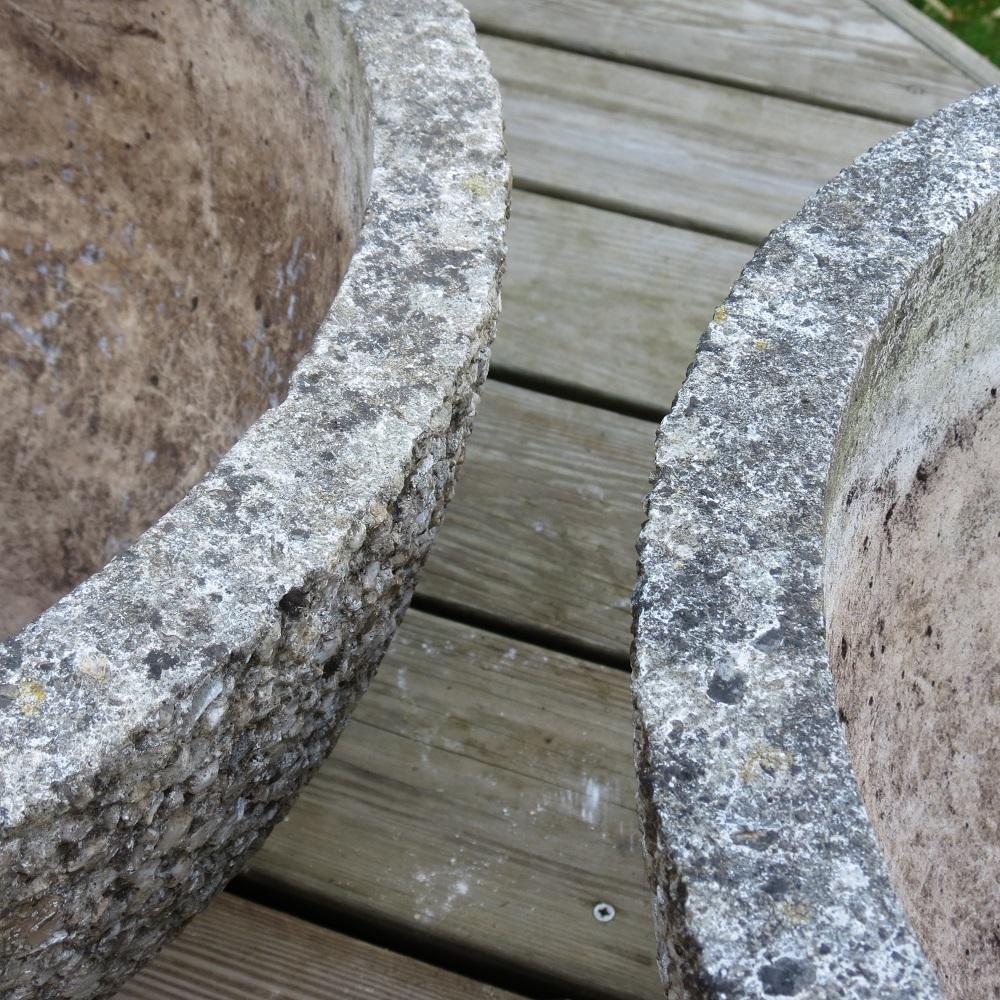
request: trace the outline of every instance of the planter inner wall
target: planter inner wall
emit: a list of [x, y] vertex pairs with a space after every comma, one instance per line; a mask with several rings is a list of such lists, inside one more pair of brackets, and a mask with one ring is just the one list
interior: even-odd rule
[[870, 347], [840, 434], [828, 491], [825, 578], [827, 641], [839, 709], [862, 794], [905, 908], [949, 995], [956, 997], [992, 996], [1000, 974], [1000, 787], [1000, 621], [1000, 412], [997, 405], [1000, 365], [1000, 214], [994, 204], [967, 221], [900, 297], [886, 325]]
[[344, 275], [360, 226], [371, 166], [367, 111], [354, 50], [333, 13], [284, 14], [295, 5], [178, 0], [168, 5], [98, 0], [0, 5], [0, 235], [0, 576], [0, 637], [15, 630], [104, 564], [189, 490], [264, 410], [283, 399], [287, 377], [306, 350]]

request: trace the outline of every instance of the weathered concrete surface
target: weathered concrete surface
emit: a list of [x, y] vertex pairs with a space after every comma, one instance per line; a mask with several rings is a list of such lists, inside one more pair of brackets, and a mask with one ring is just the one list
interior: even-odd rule
[[656, 475], [641, 540], [633, 657], [638, 769], [663, 976], [670, 996], [912, 998], [941, 996], [932, 962], [949, 996], [995, 996], [1000, 960], [991, 943], [997, 910], [996, 760], [998, 735], [995, 667], [1000, 645], [990, 613], [997, 600], [994, 399], [1000, 379], [1000, 210], [1000, 92], [993, 88], [960, 103], [877, 146], [822, 190], [763, 244], [716, 313], [657, 444]]
[[[0, 646], [0, 995], [11, 999], [108, 995], [243, 864], [335, 740], [365, 687], [407, 602], [451, 489], [477, 402], [497, 315], [510, 178], [502, 141], [499, 94], [458, 3], [448, 0], [215, 4], [234, 41], [228, 69], [198, 63], [207, 51], [224, 64], [209, 23], [187, 41], [193, 46], [185, 70], [201, 93], [233, 87], [229, 118], [286, 86], [290, 118], [326, 104], [329, 114], [282, 124], [281, 142], [315, 139], [330, 166], [329, 187], [276, 169], [273, 189], [261, 208], [284, 213], [294, 226], [300, 194], [309, 201], [315, 292], [329, 301], [349, 254], [335, 245], [357, 241], [349, 270], [311, 346], [301, 361], [289, 291], [280, 330], [264, 334], [243, 293], [216, 333], [219, 357], [197, 353], [180, 368], [152, 368], [177, 397], [137, 421], [128, 417], [95, 452], [104, 463], [120, 440], [160, 457], [140, 439], [147, 422], [176, 417], [176, 401], [189, 405], [190, 434], [175, 449], [194, 443], [193, 465], [177, 462], [165, 483], [179, 492], [280, 392], [283, 375], [292, 369], [287, 398], [258, 417], [212, 471], [133, 544]], [[47, 285], [31, 286], [35, 297], [4, 293], [3, 347], [29, 359], [58, 406], [62, 323], [44, 323]], [[155, 353], [177, 339], [98, 306], [86, 312], [86, 350], [77, 342], [67, 356], [85, 359], [111, 385], [114, 371], [103, 371], [100, 324], [116, 323], [142, 377], [143, 342]], [[260, 263], [239, 256], [240, 239], [178, 275], [184, 255], [163, 256], [190, 310], [187, 279], [204, 281], [221, 296]], [[65, 60], [20, 47], [72, 81], [105, 42], [76, 49], [70, 18], [50, 40]], [[154, 4], [133, 5], [116, 46], [137, 38], [183, 48]], [[101, 532], [119, 531], [110, 512], [121, 498], [81, 491], [68, 523], [101, 517]], [[223, 374], [249, 387], [239, 406], [201, 413]], [[0, 254], [0, 290], [17, 287], [18, 264], [37, 264], [23, 246]], [[261, 307], [293, 276], [262, 270]], [[109, 554], [104, 533], [86, 550], [98, 562]], [[94, 81], [79, 81], [94, 106], [106, 95]], [[156, 496], [128, 531], [157, 518]], [[38, 591], [66, 589], [76, 578], [54, 578]], [[236, 122], [217, 121], [221, 134], [241, 139]], [[261, 251], [285, 267], [284, 246]], [[99, 269], [113, 254], [87, 251]], [[99, 288], [88, 291], [87, 306], [102, 303]], [[50, 236], [54, 257], [68, 249]]]
[[1000, 356], [1000, 263], [995, 234], [1000, 231], [1000, 212], [992, 205], [963, 226], [936, 263], [934, 277], [911, 301], [860, 376], [836, 453], [828, 493], [824, 590], [828, 649], [839, 712], [863, 796], [904, 906], [949, 996], [971, 1000], [1000, 996], [1000, 630], [995, 619], [1000, 602]]
[[[190, 489], [267, 407], [281, 400], [291, 371], [308, 348], [348, 265], [364, 212], [369, 140], [361, 84], [345, 52], [332, 61], [345, 99], [336, 103], [280, 37], [258, 26], [238, 5], [183, 2], [126, 9], [116, 0], [41, 0], [30, 9], [0, 5], [0, 85], [4, 167], [0, 208], [0, 333], [3, 355], [0, 401], [0, 551], [0, 636], [7, 637], [108, 561]], [[46, 23], [62, 26], [51, 38]]]

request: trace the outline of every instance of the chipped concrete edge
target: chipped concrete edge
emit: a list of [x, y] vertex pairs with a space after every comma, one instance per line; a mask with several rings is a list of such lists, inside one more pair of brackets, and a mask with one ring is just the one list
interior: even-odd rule
[[867, 350], [891, 324], [897, 305], [929, 288], [947, 243], [963, 226], [994, 217], [1000, 182], [1000, 90], [990, 87], [875, 146], [810, 199], [796, 217], [775, 230], [751, 260], [706, 330], [681, 391], [658, 433], [655, 473], [639, 544], [639, 581], [635, 592], [632, 654], [637, 766], [662, 978], [669, 997], [749, 998], [754, 997], [937, 998], [941, 991], [903, 913], [862, 805], [835, 708], [823, 623], [823, 525], [827, 483], [838, 434]]
[[[295, 371], [287, 400], [258, 420], [212, 473], [120, 556], [0, 647], [0, 992], [6, 999], [106, 996], [225, 884], [286, 811], [299, 788], [327, 754], [391, 639], [450, 494], [476, 407], [497, 318], [510, 185], [498, 91], [464, 8], [451, 0], [323, 0], [315, 10], [343, 19], [358, 53], [360, 79], [369, 103], [373, 163], [367, 212], [349, 271], [309, 354]], [[305, 12], [299, 0], [261, 0], [261, 9]]]

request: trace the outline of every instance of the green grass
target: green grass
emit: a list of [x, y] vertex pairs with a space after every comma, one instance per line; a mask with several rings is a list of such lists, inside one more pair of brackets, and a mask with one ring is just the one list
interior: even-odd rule
[[1000, 66], [1000, 2], [996, 0], [910, 0], [916, 7], [951, 31], [969, 45]]

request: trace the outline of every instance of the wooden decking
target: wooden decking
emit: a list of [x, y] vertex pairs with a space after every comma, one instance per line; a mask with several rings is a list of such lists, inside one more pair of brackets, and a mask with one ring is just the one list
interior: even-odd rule
[[[897, 0], [476, 0], [471, 7], [504, 95], [515, 183], [503, 322], [464, 474], [411, 611], [376, 681], [330, 760], [239, 881], [124, 991], [127, 998], [462, 998], [565, 997], [651, 1000], [660, 996], [634, 800], [627, 662], [634, 549], [657, 421], [671, 401], [701, 330], [756, 244], [819, 185], [866, 148], [902, 125], [997, 78], [994, 69]], [[615, 919], [599, 923], [592, 910], [599, 901], [614, 905]]]

